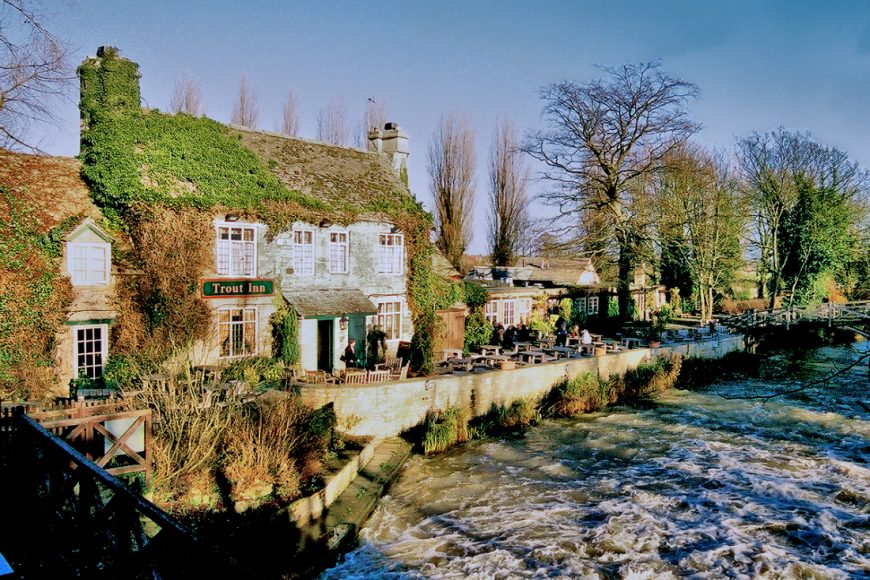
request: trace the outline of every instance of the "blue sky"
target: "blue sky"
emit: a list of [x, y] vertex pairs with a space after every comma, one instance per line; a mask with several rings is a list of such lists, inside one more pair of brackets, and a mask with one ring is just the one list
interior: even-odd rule
[[[226, 122], [243, 72], [260, 93], [260, 128], [274, 130], [286, 92], [292, 88], [298, 94], [302, 120], [301, 137], [315, 138], [317, 113], [332, 99], [341, 97], [354, 125], [360, 124], [368, 96], [385, 103], [389, 119], [397, 122], [410, 134], [410, 183], [413, 192], [431, 208], [425, 149], [443, 113], [458, 109], [470, 119], [478, 138], [477, 211], [471, 252], [485, 252], [486, 169], [492, 125], [499, 116], [508, 115], [523, 132], [540, 124], [540, 86], [565, 79], [581, 82], [600, 76], [595, 66], [661, 60], [665, 71], [699, 85], [701, 98], [691, 105], [690, 114], [704, 126], [697, 141], [730, 151], [736, 137], [781, 126], [810, 131], [818, 141], [841, 148], [866, 167], [870, 167], [870, 1], [684, 1], [556, 2], [470, 1], [346, 1], [292, 2], [79, 0], [75, 2], [43, 2], [48, 27], [74, 47], [74, 65], [103, 45], [115, 46], [140, 65], [143, 100], [147, 106], [166, 109], [175, 81], [184, 72], [201, 82], [207, 115]], [[60, 123], [35, 133], [46, 152], [63, 155], [78, 154], [77, 93], [67, 102], [56, 103]], [[533, 193], [546, 185], [532, 183]]]

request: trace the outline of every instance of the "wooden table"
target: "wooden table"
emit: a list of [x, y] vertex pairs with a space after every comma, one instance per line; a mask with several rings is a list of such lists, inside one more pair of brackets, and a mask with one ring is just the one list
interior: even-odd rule
[[518, 351], [528, 351], [532, 350], [533, 346], [533, 342], [529, 342], [519, 341], [521, 342], [516, 342], [514, 343]]
[[579, 351], [575, 348], [571, 348], [567, 347], [557, 346], [552, 349], [556, 354], [558, 356], [564, 358], [568, 358], [572, 356]]
[[521, 351], [515, 354], [527, 362], [534, 364], [544, 362], [546, 356], [545, 352], [538, 350], [532, 350], [528, 351]]
[[505, 361], [512, 360], [512, 357], [505, 355], [501, 355], [496, 354], [492, 355], [488, 355], [484, 358], [489, 365], [494, 367], [499, 365], [501, 362]]
[[630, 349], [636, 347], [640, 347], [643, 343], [643, 339], [635, 337], [622, 337], [622, 344]]
[[485, 345], [480, 347], [481, 349], [481, 354], [485, 356], [488, 355], [499, 355], [499, 351], [503, 347], [495, 345]]

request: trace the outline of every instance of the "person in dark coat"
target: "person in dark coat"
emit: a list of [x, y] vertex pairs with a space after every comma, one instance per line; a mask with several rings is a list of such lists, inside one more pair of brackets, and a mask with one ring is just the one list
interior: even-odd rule
[[504, 334], [504, 338], [502, 344], [504, 349], [508, 350], [514, 348], [516, 340], [517, 333], [516, 328], [512, 325], [510, 325]]
[[556, 323], [556, 338], [555, 345], [564, 347], [566, 345], [568, 333], [567, 328], [567, 323], [564, 318], [560, 315]]
[[504, 341], [505, 331], [504, 327], [501, 323], [497, 323], [494, 330], [493, 334], [493, 338], [492, 340], [494, 344], [498, 345], [502, 345]]
[[355, 349], [356, 339], [351, 338], [343, 354], [340, 359], [344, 362], [347, 368], [355, 368], [357, 360]]

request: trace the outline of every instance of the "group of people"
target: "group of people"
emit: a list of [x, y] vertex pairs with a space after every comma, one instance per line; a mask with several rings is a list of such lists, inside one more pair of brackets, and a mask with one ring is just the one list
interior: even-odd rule
[[[517, 327], [509, 325], [506, 329], [502, 323], [496, 323], [493, 334], [492, 343], [497, 345], [501, 345], [505, 350], [513, 349], [517, 342], [527, 342], [531, 341], [532, 330], [525, 324], [521, 324]], [[587, 329], [581, 329], [576, 324], [571, 330], [569, 334], [567, 321], [561, 315], [556, 323], [556, 346], [566, 346], [568, 337], [572, 337], [579, 338], [579, 345], [578, 350], [592, 345], [592, 337]]]

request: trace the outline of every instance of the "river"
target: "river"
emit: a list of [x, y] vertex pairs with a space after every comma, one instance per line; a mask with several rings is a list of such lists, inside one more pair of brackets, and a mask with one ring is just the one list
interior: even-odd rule
[[772, 359], [769, 364], [783, 369], [774, 380], [728, 383], [704, 392], [673, 390], [662, 393], [655, 408], [640, 410], [621, 408], [571, 419], [549, 420], [521, 436], [475, 442], [434, 458], [414, 456], [361, 533], [360, 546], [323, 574], [325, 578], [407, 578], [430, 577], [514, 578], [661, 578], [689, 576], [699, 578], [870, 578], [870, 384], [866, 362], [827, 385], [767, 403], [722, 398], [791, 386], [843, 366], [867, 343], [852, 348], [822, 348], [809, 356]]

